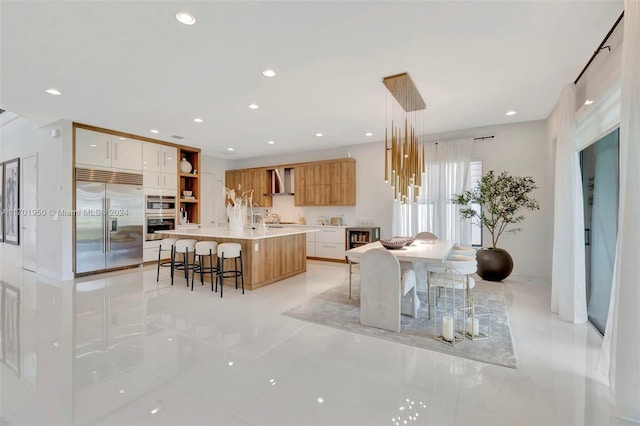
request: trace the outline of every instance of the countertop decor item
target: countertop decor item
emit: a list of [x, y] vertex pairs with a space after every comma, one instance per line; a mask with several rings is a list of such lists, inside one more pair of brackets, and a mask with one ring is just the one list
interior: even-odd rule
[[242, 192], [240, 183], [237, 190], [233, 189], [225, 188], [226, 192], [226, 196], [225, 205], [226, 205], [229, 222], [229, 230], [239, 231], [243, 230], [246, 216], [247, 216], [247, 207], [252, 206], [253, 189]]
[[191, 173], [192, 169], [192, 165], [191, 164], [186, 158], [187, 157], [183, 157], [181, 160], [180, 165], [180, 171], [183, 173]]
[[380, 242], [383, 246], [384, 247], [388, 249], [395, 250], [403, 248], [406, 244], [406, 240], [403, 238], [389, 238], [387, 239], [381, 239]]
[[[480, 226], [484, 226], [489, 232], [492, 240], [492, 247], [477, 251], [478, 273], [484, 280], [495, 281], [501, 281], [509, 276], [513, 268], [512, 258], [506, 250], [497, 247], [499, 238], [504, 232], [516, 233], [522, 229], [511, 227], [523, 221], [526, 217], [521, 214], [522, 210], [539, 210], [539, 202], [529, 194], [538, 187], [532, 177], [511, 176], [505, 170], [497, 175], [494, 171], [490, 171], [481, 178], [477, 187], [473, 189], [454, 196], [453, 203], [457, 204], [462, 218], [467, 219], [478, 217]], [[480, 212], [473, 208], [472, 203], [481, 205]]]

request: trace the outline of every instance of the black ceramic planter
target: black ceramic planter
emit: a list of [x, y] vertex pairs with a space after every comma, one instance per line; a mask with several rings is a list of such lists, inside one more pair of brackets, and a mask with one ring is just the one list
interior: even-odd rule
[[501, 281], [509, 276], [513, 269], [513, 260], [509, 253], [503, 249], [484, 248], [477, 251], [476, 260], [477, 258], [477, 274], [485, 280], [490, 281]]

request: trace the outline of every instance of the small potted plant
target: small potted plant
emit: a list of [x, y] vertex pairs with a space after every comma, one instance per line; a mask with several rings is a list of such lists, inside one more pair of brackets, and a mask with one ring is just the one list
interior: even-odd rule
[[[480, 227], [484, 226], [490, 233], [493, 246], [478, 251], [477, 257], [478, 265], [478, 273], [483, 279], [493, 281], [500, 281], [508, 277], [513, 268], [513, 260], [507, 251], [498, 247], [498, 241], [503, 232], [514, 233], [520, 231], [520, 227], [514, 227], [515, 224], [522, 222], [525, 218], [521, 211], [539, 209], [539, 203], [529, 193], [538, 188], [533, 178], [529, 176], [525, 177], [513, 176], [504, 171], [497, 175], [494, 171], [490, 171], [481, 178], [478, 187], [454, 196], [452, 202], [460, 207], [459, 211], [463, 219], [478, 217]], [[481, 207], [480, 212], [472, 208], [471, 203], [478, 203]]]

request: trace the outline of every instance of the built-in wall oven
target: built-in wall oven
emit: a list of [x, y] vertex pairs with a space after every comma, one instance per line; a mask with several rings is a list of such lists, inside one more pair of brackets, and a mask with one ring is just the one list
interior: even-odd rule
[[162, 239], [161, 235], [154, 232], [166, 230], [174, 230], [176, 222], [176, 196], [146, 195], [146, 235], [145, 239], [148, 241]]

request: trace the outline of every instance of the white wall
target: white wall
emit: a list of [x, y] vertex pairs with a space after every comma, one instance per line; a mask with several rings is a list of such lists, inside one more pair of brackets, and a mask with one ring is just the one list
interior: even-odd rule
[[[39, 209], [72, 209], [72, 125], [70, 121], [62, 120], [41, 128], [36, 128], [34, 124], [21, 117], [2, 125], [0, 129], [0, 162], [18, 157], [22, 158], [37, 155], [39, 168], [38, 175], [38, 199], [37, 204]], [[57, 221], [50, 214], [38, 218], [37, 223], [38, 242], [37, 255], [37, 273], [63, 280], [72, 279], [72, 216], [60, 216]], [[0, 242], [0, 258], [21, 267], [23, 263], [23, 245], [16, 246]], [[53, 138], [51, 132], [54, 128], [60, 131], [59, 137]]]
[[[551, 263], [551, 229], [553, 221], [553, 176], [549, 176], [549, 162], [553, 163], [553, 158], [549, 156], [549, 148], [547, 144], [546, 120], [469, 129], [425, 136], [425, 140], [430, 141], [494, 135], [494, 139], [475, 142], [473, 156], [475, 160], [482, 160], [484, 171], [494, 170], [499, 172], [504, 170], [516, 175], [532, 176], [540, 188], [533, 193], [542, 206], [539, 211], [525, 212], [526, 219], [522, 224], [523, 231], [517, 234], [501, 236], [499, 245], [509, 251], [514, 259], [514, 274], [533, 276], [550, 277]], [[274, 157], [239, 160], [232, 163], [234, 169], [341, 158], [351, 155], [356, 161], [356, 207], [293, 207], [293, 197], [274, 197], [273, 211], [280, 214], [283, 220], [297, 220], [297, 213], [303, 214], [309, 224], [317, 224], [316, 220], [322, 215], [329, 217], [344, 214], [345, 222], [350, 225], [358, 225], [364, 221], [371, 221], [381, 228], [382, 237], [390, 237], [392, 218], [392, 193], [388, 185], [384, 183], [384, 142], [376, 142], [345, 147]]]
[[[490, 126], [432, 135], [426, 138], [430, 141], [494, 135], [494, 139], [474, 142], [473, 159], [483, 161], [483, 173], [493, 170], [497, 172], [505, 171], [518, 176], [532, 176], [539, 188], [532, 193], [539, 202], [540, 210], [522, 212], [526, 218], [519, 226], [523, 231], [513, 234], [503, 234], [500, 238], [498, 246], [509, 251], [514, 261], [514, 275], [551, 277], [551, 261], [554, 187], [553, 175], [549, 175], [550, 162], [553, 166], [553, 157], [549, 155], [546, 120], [541, 120], [507, 125]], [[491, 246], [490, 238], [485, 230], [484, 246]]]
[[226, 211], [224, 207], [224, 191], [225, 171], [232, 167], [230, 161], [209, 156], [203, 155], [201, 157], [200, 185], [200, 200], [201, 216], [200, 223], [204, 226], [213, 226], [227, 222], [227, 218]]

